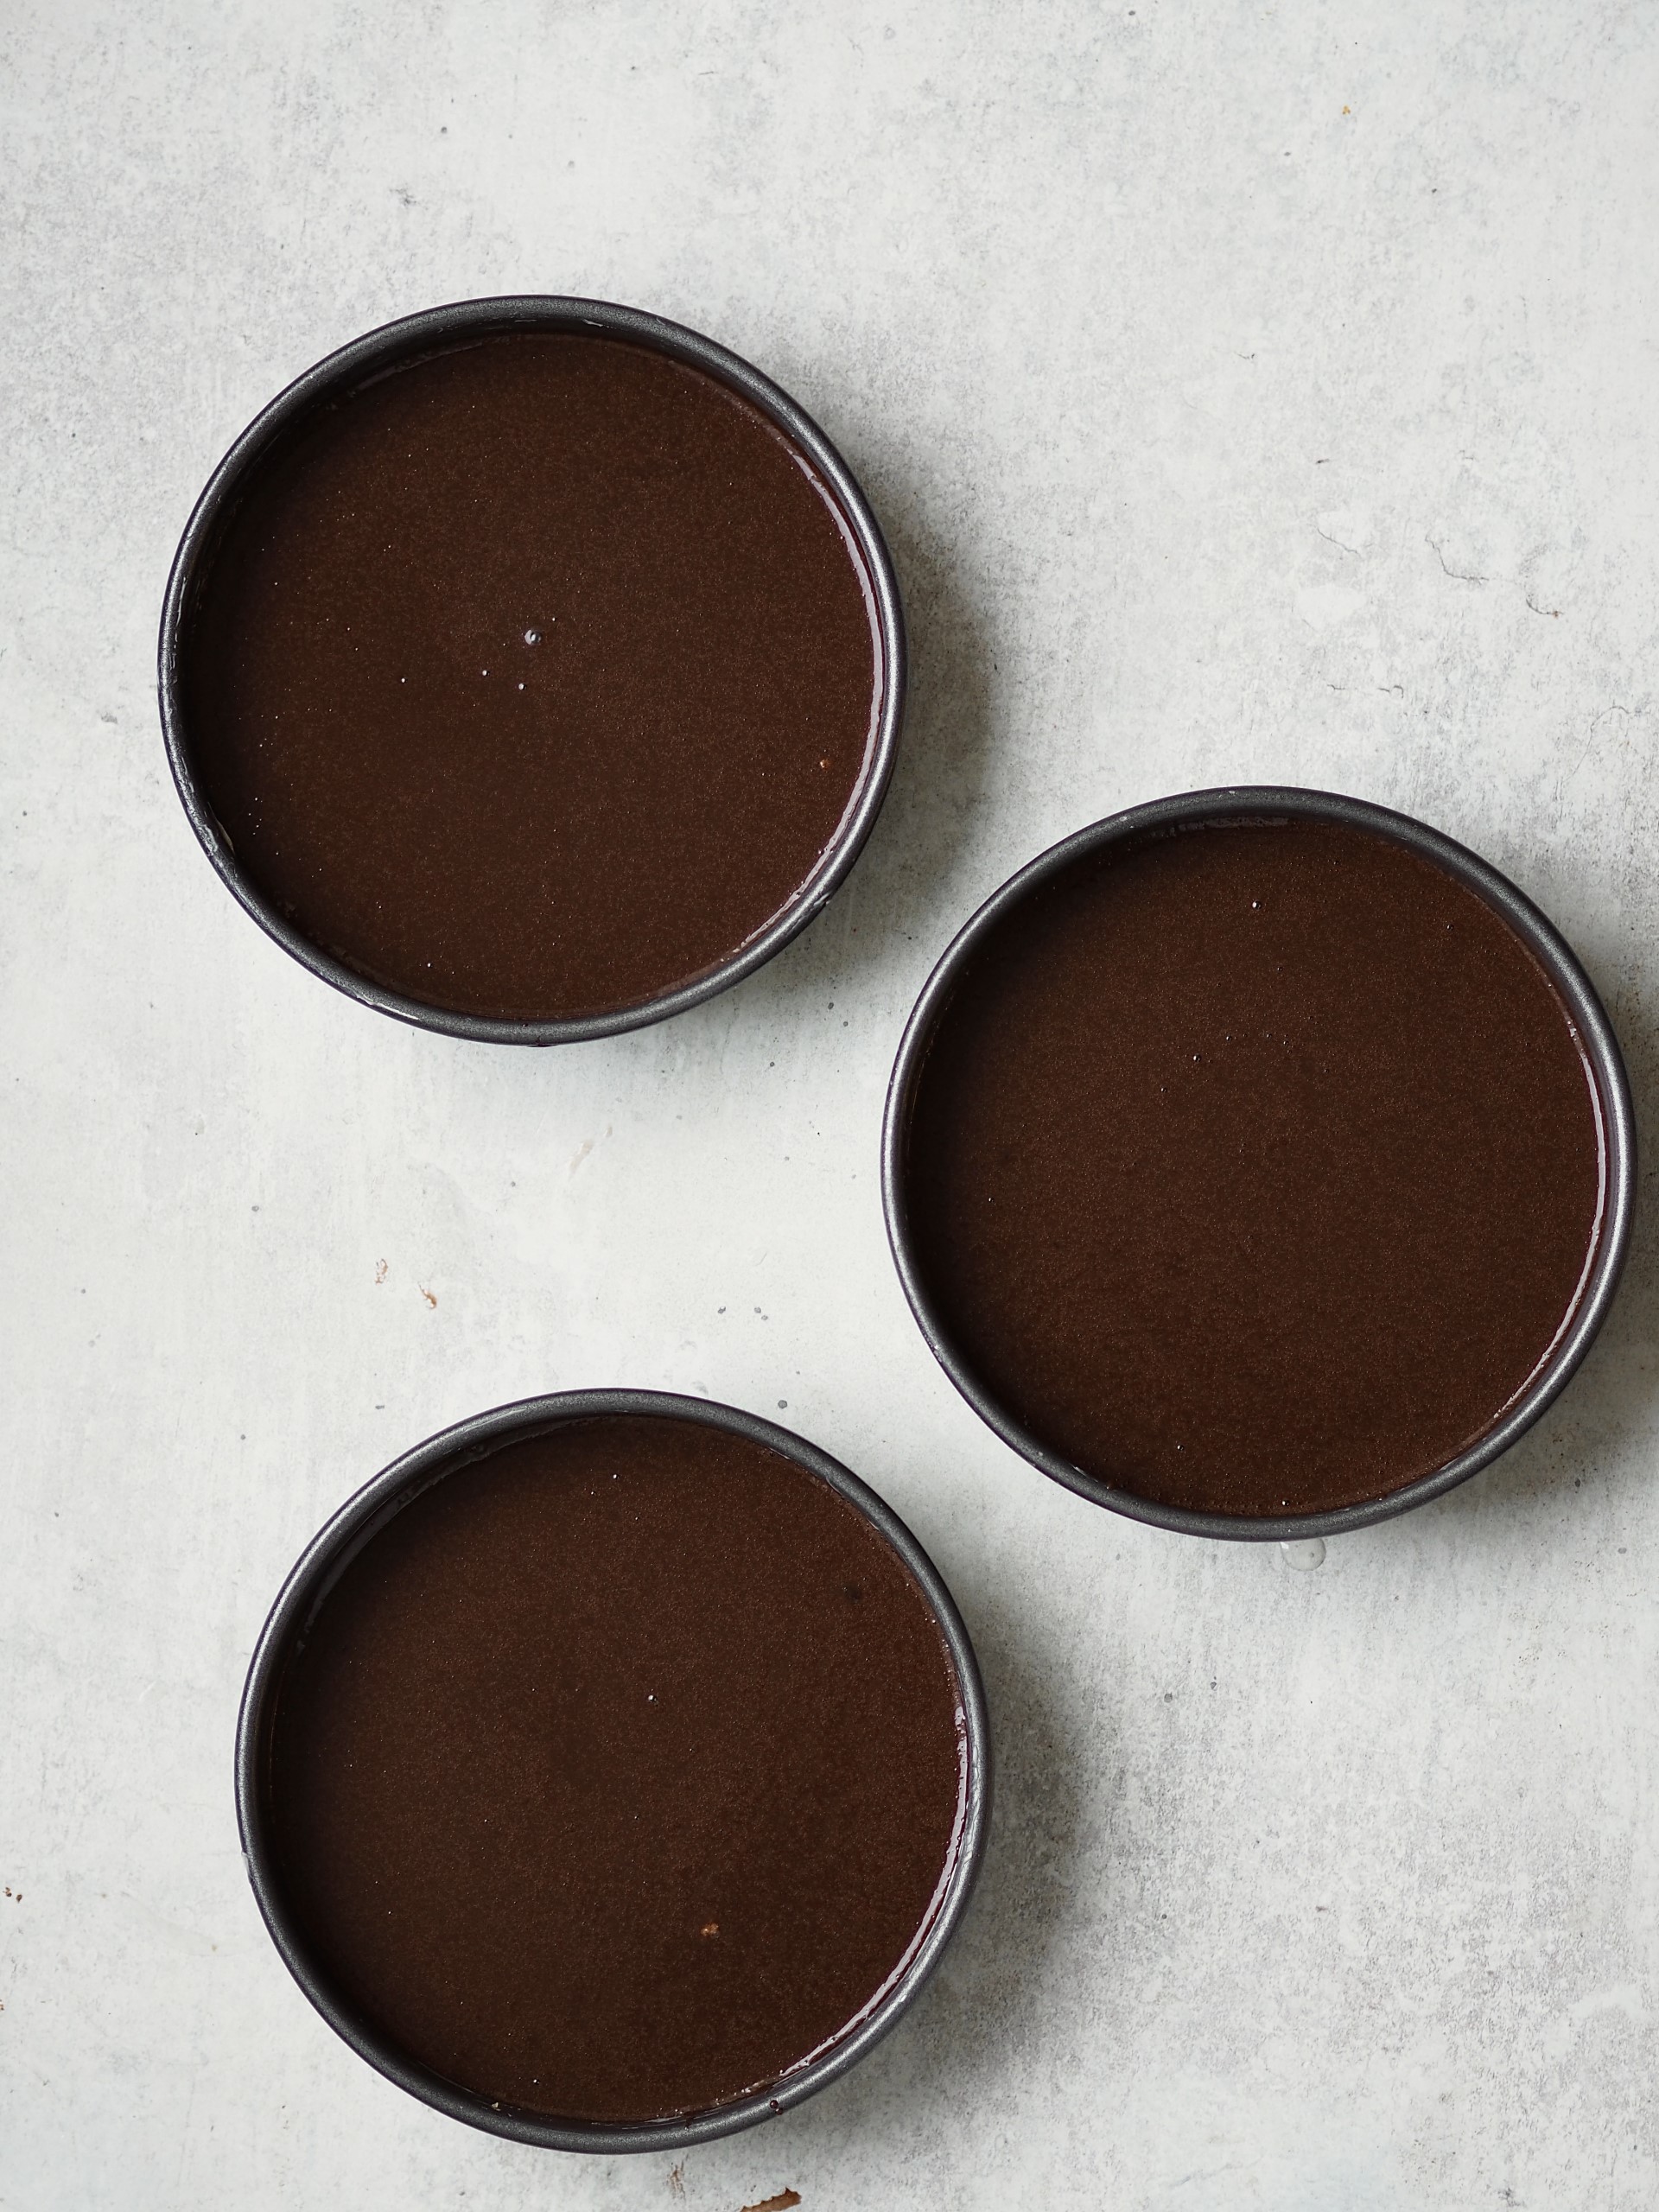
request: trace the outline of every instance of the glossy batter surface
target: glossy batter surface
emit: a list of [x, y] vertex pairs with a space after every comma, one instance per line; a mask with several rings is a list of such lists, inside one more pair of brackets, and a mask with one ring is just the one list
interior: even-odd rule
[[181, 675], [190, 747], [209, 803], [252, 880], [307, 938], [359, 973], [433, 1006], [496, 1018], [569, 1018], [632, 1006], [692, 980], [733, 955], [791, 903], [832, 841], [868, 768], [884, 680], [867, 575], [831, 498], [797, 449], [723, 384], [642, 346], [583, 336], [518, 334], [482, 339], [385, 375], [311, 420], [262, 467], [227, 530], [184, 635]]
[[944, 1013], [915, 1094], [908, 1135], [909, 1222], [923, 1281], [952, 1342], [981, 1381], [1041, 1442], [1091, 1476], [1153, 1501], [1213, 1513], [1262, 1517], [1373, 1500], [1439, 1468], [1484, 1433], [1530, 1381], [1574, 1311], [1601, 1222], [1603, 1139], [1588, 1068], [1563, 1004], [1522, 942], [1484, 900], [1393, 841], [1341, 826], [1282, 823], [1202, 828], [1084, 860], [1014, 909], [977, 953]]
[[639, 2121], [697, 2111], [770, 2085], [865, 2016], [931, 1923], [956, 1849], [966, 1776], [957, 1682], [936, 1618], [895, 1553], [836, 1491], [791, 1462], [728, 1432], [677, 1419], [621, 1417], [573, 1422], [448, 1475], [391, 1520], [329, 1592], [280, 1689], [273, 1732], [269, 1804], [283, 1878], [333, 1978], [396, 2044], [438, 2073], [491, 2099], [570, 2120]]

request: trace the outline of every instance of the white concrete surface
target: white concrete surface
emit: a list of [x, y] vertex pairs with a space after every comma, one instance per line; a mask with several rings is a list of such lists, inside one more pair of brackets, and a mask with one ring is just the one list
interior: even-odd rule
[[[1312, 781], [1415, 810], [1507, 868], [1578, 942], [1621, 1027], [1650, 1142], [1659, 1065], [1654, 410], [1659, 18], [1638, 0], [1382, 0], [1376, 6], [805, 0], [10, 0], [0, 25], [0, 698], [3, 702], [3, 1457], [0, 1538], [0, 2204], [24, 2212], [583, 2208], [731, 2212], [791, 2186], [809, 2212], [1023, 2207], [1219, 2212], [1633, 2212], [1659, 2201], [1659, 1744], [1655, 1719], [1659, 1262], [1641, 1229], [1620, 1306], [1579, 1383], [1522, 1449], [1443, 1505], [1332, 1547], [1318, 1569], [1121, 1525], [1032, 1473], [957, 1402], [911, 1325], [885, 1253], [874, 1176], [880, 1100], [904, 1015], [932, 958], [981, 894], [1059, 833], [1129, 801], [1224, 779]], [[245, 1656], [283, 1570], [321, 1517], [391, 1454], [462, 1414], [531, 1390], [616, 1380], [702, 1391], [785, 1415], [890, 1496], [952, 1580], [982, 1650], [1002, 1753], [999, 1826], [976, 1912], [918, 2014], [848, 2082], [771, 2127], [670, 2160], [588, 2163], [493, 2143], [407, 2101], [333, 2040], [276, 1963], [243, 1882], [231, 1808], [231, 1732]], [[167, 779], [152, 695], [153, 630], [168, 556], [199, 482], [251, 412], [322, 351], [394, 314], [451, 297], [522, 288], [607, 295], [692, 321], [775, 372], [841, 442], [892, 533], [914, 626], [914, 702], [897, 787], [852, 884], [804, 941], [740, 990], [658, 1032], [546, 1055], [464, 1046], [401, 1029], [331, 995], [239, 915], [194, 844]]]

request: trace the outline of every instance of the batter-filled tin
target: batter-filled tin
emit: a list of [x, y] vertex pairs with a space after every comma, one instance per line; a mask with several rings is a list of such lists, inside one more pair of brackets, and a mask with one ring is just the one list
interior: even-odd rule
[[357, 999], [410, 1021], [472, 1038], [545, 1044], [619, 1031], [683, 1010], [751, 971], [804, 926], [850, 868], [880, 808], [897, 749], [906, 653], [897, 582], [879, 529], [849, 470], [809, 416], [759, 372], [707, 339], [639, 311], [596, 302], [535, 297], [471, 302], [405, 319], [355, 341], [302, 377], [257, 417], [213, 475], [178, 549], [162, 622], [159, 696], [170, 760], [186, 810], [218, 872], [241, 903], [296, 959]]
[[1196, 793], [1137, 808], [1082, 831], [1032, 863], [991, 899], [945, 953], [915, 1009], [893, 1072], [883, 1147], [889, 1236], [910, 1302], [934, 1352], [978, 1412], [1034, 1465], [1084, 1495], [1133, 1516], [1196, 1533], [1255, 1538], [1339, 1532], [1440, 1495], [1511, 1444], [1567, 1383], [1610, 1305], [1628, 1238], [1635, 1170], [1630, 1101], [1617, 1041], [1593, 989], [1559, 933], [1497, 870], [1424, 824], [1359, 801], [1297, 790], [1249, 788]]
[[677, 2147], [764, 2120], [839, 2075], [894, 2023], [919, 1990], [962, 1916], [977, 1872], [989, 1815], [989, 1749], [982, 1694], [968, 1634], [937, 1571], [892, 1510], [836, 1462], [776, 1425], [709, 1402], [632, 1390], [566, 1394], [501, 1408], [438, 1435], [385, 1471], [331, 1521], [296, 1567], [258, 1641], [245, 1689], [237, 1750], [238, 1815], [256, 1897], [278, 1950], [315, 2007], [359, 2053], [416, 2096], [471, 2124], [532, 2143], [602, 2152]]

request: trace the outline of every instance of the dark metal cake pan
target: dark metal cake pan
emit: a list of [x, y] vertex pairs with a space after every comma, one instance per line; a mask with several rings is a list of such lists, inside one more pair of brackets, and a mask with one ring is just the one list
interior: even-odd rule
[[[855, 478], [823, 430], [793, 399], [750, 363], [698, 333], [633, 307], [560, 296], [517, 296], [461, 302], [405, 317], [358, 338], [307, 370], [264, 408], [231, 447], [202, 490], [177, 549], [165, 594], [159, 638], [158, 699], [168, 759], [185, 813], [217, 874], [244, 910], [301, 965], [353, 1000], [411, 1025], [474, 1040], [538, 1045], [577, 1041], [641, 1027], [690, 1008], [749, 975], [791, 942], [828, 902], [854, 865], [880, 810], [896, 759], [906, 682], [906, 642], [898, 580], [879, 524]], [[591, 1013], [523, 1019], [447, 1009], [374, 980], [303, 933], [244, 866], [210, 801], [197, 758], [184, 678], [194, 619], [217, 551], [264, 464], [280, 444], [351, 394], [410, 363], [491, 337], [512, 334], [598, 335], [658, 352], [721, 383], [755, 409], [810, 465], [832, 499], [867, 579], [878, 647], [880, 693], [866, 766], [845, 817], [798, 892], [761, 929], [707, 970], [643, 1001]]]
[[[308, 1545], [285, 1583], [261, 1631], [251, 1662], [239, 1714], [235, 1754], [235, 1797], [245, 1861], [258, 1908], [282, 1960], [321, 2017], [356, 2052], [391, 2081], [437, 2110], [493, 2134], [550, 2148], [603, 2154], [680, 2149], [773, 2117], [840, 2077], [896, 2024], [915, 2002], [963, 1917], [976, 1880], [988, 1838], [991, 1799], [991, 1746], [984, 1695], [972, 1643], [946, 1585], [916, 1538], [881, 1498], [827, 1453], [774, 1423], [725, 1405], [654, 1391], [607, 1389], [563, 1393], [500, 1407], [441, 1432], [392, 1463], [341, 1508]], [[620, 1415], [706, 1424], [760, 1446], [822, 1480], [849, 1504], [900, 1561], [941, 1636], [955, 1683], [963, 1780], [955, 1848], [932, 1915], [896, 1980], [845, 2036], [763, 2091], [686, 2116], [628, 2125], [574, 2122], [498, 2104], [415, 2062], [343, 1992], [288, 1896], [274, 1840], [268, 1790], [270, 1738], [286, 1665], [329, 1592], [359, 1553], [405, 1507], [435, 1484], [512, 1442], [543, 1434], [563, 1424]]]
[[[882, 1141], [881, 1173], [885, 1216], [892, 1252], [907, 1300], [929, 1347], [964, 1399], [1014, 1450], [1057, 1482], [1124, 1516], [1190, 1535], [1246, 1541], [1291, 1540], [1338, 1535], [1394, 1516], [1445, 1494], [1497, 1459], [1534, 1424], [1568, 1384], [1602, 1325], [1615, 1294], [1630, 1236], [1636, 1185], [1636, 1141], [1630, 1088], [1618, 1039], [1595, 989], [1570, 946], [1548, 918], [1496, 868], [1446, 836], [1413, 818], [1359, 799], [1296, 788], [1246, 786], [1189, 793], [1137, 806], [1077, 832], [1030, 862], [993, 894], [966, 925], [934, 969], [910, 1017], [890, 1082]], [[1497, 911], [1542, 968], [1576, 1030], [1595, 1093], [1604, 1147], [1605, 1192], [1599, 1234], [1580, 1299], [1551, 1353], [1526, 1389], [1472, 1444], [1433, 1471], [1384, 1495], [1334, 1510], [1260, 1518], [1193, 1510], [1141, 1497], [1084, 1471], [1033, 1433], [985, 1383], [954, 1339], [926, 1281], [907, 1213], [907, 1152], [912, 1103], [938, 1022], [976, 953], [1009, 912], [1084, 856], [1211, 824], [1294, 821], [1333, 823], [1392, 840], [1450, 875]]]

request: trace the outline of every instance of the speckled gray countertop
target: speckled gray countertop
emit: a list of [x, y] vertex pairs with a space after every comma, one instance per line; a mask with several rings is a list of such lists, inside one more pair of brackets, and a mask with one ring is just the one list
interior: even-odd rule
[[[1013, 868], [1068, 829], [1134, 800], [1221, 780], [1311, 782], [1418, 812], [1508, 870], [1574, 939], [1621, 1029], [1644, 1126], [1656, 1093], [1655, 432], [1659, 21], [1642, 5], [1383, 0], [1383, 5], [700, 5], [15, 0], [1, 29], [0, 661], [5, 1172], [0, 1554], [0, 2205], [42, 2212], [739, 2207], [793, 2188], [806, 2212], [1029, 2207], [1218, 2212], [1643, 2212], [1659, 2198], [1654, 1564], [1659, 1557], [1659, 1272], [1640, 1223], [1621, 1303], [1580, 1380], [1521, 1449], [1441, 1505], [1332, 1545], [1321, 1566], [1120, 1523], [1027, 1470], [959, 1403], [912, 1325], [886, 1252], [875, 1180], [880, 1102], [906, 1008], [957, 924]], [[616, 1381], [708, 1393], [783, 1416], [891, 1497], [951, 1580], [982, 1654], [1002, 1759], [996, 1835], [975, 1913], [918, 2012], [850, 2079], [774, 2126], [669, 2160], [587, 2164], [477, 2137], [404, 2098], [335, 2042], [291, 1985], [259, 1927], [236, 1848], [229, 1753], [242, 1669], [268, 1601], [305, 1538], [383, 1461], [448, 1421], [526, 1392]], [[153, 702], [154, 626], [169, 555], [199, 483], [249, 415], [317, 355], [386, 317], [448, 297], [522, 289], [630, 300], [705, 329], [776, 375], [842, 445], [888, 529], [907, 593], [916, 664], [906, 744], [891, 800], [849, 888], [793, 949], [735, 991], [659, 1030], [543, 1054], [455, 1045], [359, 1011], [291, 964], [232, 906], [197, 849], [167, 779]]]

